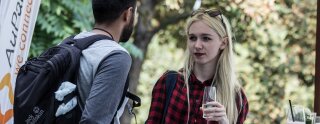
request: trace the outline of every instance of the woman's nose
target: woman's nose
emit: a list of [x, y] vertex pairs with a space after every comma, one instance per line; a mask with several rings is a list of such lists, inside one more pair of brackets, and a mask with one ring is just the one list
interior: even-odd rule
[[199, 40], [198, 39], [195, 43], [195, 48], [198, 49], [202, 49], [203, 47], [202, 42]]

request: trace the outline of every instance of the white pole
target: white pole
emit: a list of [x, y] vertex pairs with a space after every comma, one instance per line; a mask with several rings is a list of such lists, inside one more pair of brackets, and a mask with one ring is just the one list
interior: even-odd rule
[[199, 0], [196, 0], [194, 6], [193, 5], [193, 10], [196, 10], [200, 8], [201, 6], [201, 2], [203, 1]]

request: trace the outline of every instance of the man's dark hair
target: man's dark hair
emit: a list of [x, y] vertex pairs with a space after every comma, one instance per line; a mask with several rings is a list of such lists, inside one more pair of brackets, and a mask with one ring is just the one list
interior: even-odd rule
[[94, 18], [96, 23], [110, 23], [114, 21], [118, 18], [119, 18], [122, 12], [130, 7], [133, 7], [134, 10], [136, 5], [136, 0], [92, 0], [92, 6]]

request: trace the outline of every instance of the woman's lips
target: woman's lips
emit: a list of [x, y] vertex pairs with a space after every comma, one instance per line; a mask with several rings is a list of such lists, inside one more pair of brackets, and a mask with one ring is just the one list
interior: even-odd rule
[[206, 54], [204, 53], [195, 53], [193, 54], [197, 57], [200, 57]]

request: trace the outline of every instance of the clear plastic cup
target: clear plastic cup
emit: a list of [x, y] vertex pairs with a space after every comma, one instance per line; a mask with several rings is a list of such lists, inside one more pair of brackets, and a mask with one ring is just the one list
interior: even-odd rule
[[316, 116], [314, 120], [315, 120], [315, 123], [313, 124], [320, 124], [320, 116]]
[[303, 106], [298, 105], [294, 105], [293, 107], [292, 105], [292, 111], [290, 107], [287, 108], [286, 112], [287, 120], [287, 124], [305, 124], [306, 120], [305, 111]]

